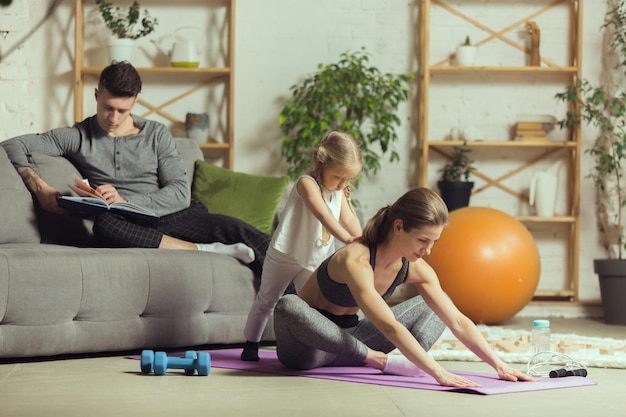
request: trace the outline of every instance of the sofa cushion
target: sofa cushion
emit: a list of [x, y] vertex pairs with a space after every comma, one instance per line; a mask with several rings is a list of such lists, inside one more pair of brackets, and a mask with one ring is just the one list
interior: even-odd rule
[[3, 148], [0, 147], [0, 193], [9, 197], [0, 199], [0, 220], [2, 227], [0, 234], [0, 243], [39, 243], [40, 239], [32, 196], [24, 184], [23, 181], [9, 160]]
[[263, 176], [231, 171], [208, 163], [202, 160], [196, 160], [195, 171], [192, 186], [192, 197], [204, 203], [211, 213], [226, 214], [244, 221], [265, 233], [270, 234], [275, 211], [288, 183], [288, 176], [281, 177]]

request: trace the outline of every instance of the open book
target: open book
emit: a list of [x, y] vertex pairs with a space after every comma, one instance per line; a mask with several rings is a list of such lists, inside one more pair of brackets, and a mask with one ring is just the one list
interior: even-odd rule
[[57, 199], [59, 206], [64, 208], [76, 215], [89, 218], [98, 213], [105, 211], [112, 211], [127, 217], [153, 226], [158, 223], [159, 216], [149, 210], [135, 204], [128, 202], [116, 202], [109, 205], [102, 196], [87, 183], [75, 176], [75, 184], [68, 184], [71, 189], [79, 196], [59, 196]]

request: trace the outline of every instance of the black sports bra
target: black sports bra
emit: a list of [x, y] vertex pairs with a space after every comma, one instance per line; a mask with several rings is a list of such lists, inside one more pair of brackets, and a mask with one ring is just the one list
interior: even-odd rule
[[[331, 278], [328, 273], [328, 264], [334, 253], [321, 263], [318, 269], [317, 276], [317, 280], [320, 290], [327, 300], [336, 305], [344, 307], [356, 307], [358, 306], [347, 285], [338, 283]], [[391, 285], [388, 289], [381, 297], [386, 300], [391, 296], [397, 286], [403, 283], [407, 279], [409, 262], [403, 257], [401, 267], [396, 277]], [[370, 246], [370, 265], [375, 269], [376, 249], [376, 245]]]

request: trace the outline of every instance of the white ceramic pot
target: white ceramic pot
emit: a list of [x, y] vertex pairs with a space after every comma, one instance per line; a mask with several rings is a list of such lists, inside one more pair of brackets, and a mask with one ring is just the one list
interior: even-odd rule
[[132, 57], [135, 45], [135, 41], [131, 39], [122, 38], [122, 39], [117, 38], [113, 38], [108, 42], [109, 52], [109, 56], [110, 62], [115, 61], [123, 61], [132, 62]]
[[475, 65], [476, 61], [477, 53], [477, 46], [471, 46], [461, 45], [457, 47], [456, 56], [456, 61], [457, 65], [462, 66], [471, 66]]

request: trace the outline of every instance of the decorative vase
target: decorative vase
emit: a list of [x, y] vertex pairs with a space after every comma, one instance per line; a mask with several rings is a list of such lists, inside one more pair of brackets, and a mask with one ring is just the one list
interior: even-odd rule
[[557, 177], [546, 172], [535, 172], [531, 180], [529, 195], [529, 203], [531, 206], [535, 206], [537, 216], [542, 217], [554, 217], [557, 194], [558, 179]]
[[559, 161], [546, 171], [538, 171], [533, 174], [529, 189], [529, 205], [535, 206], [537, 216], [544, 217], [553, 217], [555, 214], [555, 209], [557, 197], [559, 172], [563, 162]]
[[116, 61], [120, 62], [123, 61], [132, 62], [132, 57], [135, 44], [134, 40], [125, 38], [113, 38], [108, 42], [109, 54], [110, 62]]
[[198, 144], [206, 143], [208, 139], [209, 127], [209, 115], [206, 113], [186, 113], [185, 125], [187, 132], [187, 136], [191, 139], [195, 140]]

